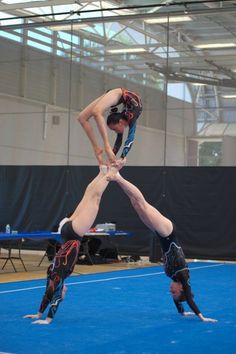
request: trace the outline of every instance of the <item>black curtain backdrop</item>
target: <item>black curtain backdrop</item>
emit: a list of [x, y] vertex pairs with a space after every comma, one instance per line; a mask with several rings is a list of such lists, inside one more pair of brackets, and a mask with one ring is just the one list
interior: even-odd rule
[[[148, 201], [177, 224], [178, 236], [186, 256], [190, 258], [209, 259], [236, 260], [236, 167], [131, 167], [126, 166], [120, 173], [141, 190]], [[87, 185], [96, 175], [99, 167], [93, 166], [0, 166], [0, 230], [4, 231], [5, 225], [9, 223], [14, 230], [25, 231], [53, 230], [60, 220], [74, 210], [81, 199]], [[127, 230], [133, 232], [133, 237], [118, 239], [120, 254], [134, 254], [146, 256], [150, 256], [154, 236], [139, 219], [131, 206], [128, 198], [117, 184], [111, 182], [103, 196], [99, 213], [95, 223], [117, 222], [117, 229]]]

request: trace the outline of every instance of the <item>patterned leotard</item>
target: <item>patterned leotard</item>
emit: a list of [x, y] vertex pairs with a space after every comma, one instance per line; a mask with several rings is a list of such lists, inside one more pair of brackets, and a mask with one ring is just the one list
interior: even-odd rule
[[47, 275], [46, 290], [40, 305], [39, 310], [40, 314], [44, 312], [48, 305], [50, 305], [47, 317], [54, 318], [57, 311], [60, 303], [63, 299], [64, 283], [65, 279], [72, 273], [78, 257], [78, 254], [82, 237], [78, 236], [73, 230], [71, 221], [66, 220], [60, 230], [62, 238], [64, 242], [57, 253], [54, 259], [52, 264], [48, 268]]
[[[200, 312], [200, 311], [193, 299], [193, 295], [191, 289], [189, 271], [182, 248], [179, 245], [177, 239], [175, 235], [176, 231], [175, 226], [172, 232], [168, 237], [162, 237], [156, 232], [157, 235], [160, 241], [161, 246], [163, 255], [163, 260], [165, 273], [169, 277], [174, 281], [179, 282], [182, 284], [184, 294], [187, 302], [189, 306], [194, 312], [197, 316]], [[178, 312], [183, 313], [184, 309], [182, 303], [178, 301], [174, 300], [174, 302], [177, 308]]]
[[[137, 94], [124, 88], [121, 88], [122, 92], [122, 96], [117, 105], [111, 107], [114, 107], [122, 103], [124, 106], [124, 114], [126, 115], [128, 122], [129, 130], [127, 138], [124, 144], [123, 150], [122, 151], [121, 158], [127, 157], [126, 156], [131, 148], [135, 138], [135, 136], [137, 121], [142, 112], [142, 104], [141, 97]], [[117, 137], [114, 146], [113, 151], [116, 155], [117, 154], [122, 144], [123, 136], [123, 134], [119, 133], [121, 134], [117, 134]]]

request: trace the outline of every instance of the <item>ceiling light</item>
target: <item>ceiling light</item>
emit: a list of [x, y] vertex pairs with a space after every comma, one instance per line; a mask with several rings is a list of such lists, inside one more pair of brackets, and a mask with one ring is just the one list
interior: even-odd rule
[[143, 48], [121, 48], [117, 49], [107, 49], [107, 52], [112, 53], [136, 53], [143, 52], [147, 51]]
[[232, 47], [236, 47], [236, 43], [232, 42], [227, 42], [229, 43], [210, 43], [194, 44], [195, 47], [200, 49], [213, 48], [223, 48]]
[[[193, 19], [189, 16], [172, 16], [174, 17], [169, 17], [169, 23], [173, 23], [184, 22], [190, 21]], [[167, 23], [168, 21], [168, 17], [161, 17], [157, 18], [153, 18], [145, 20], [143, 20], [147, 23], [152, 24], [160, 24]]]
[[192, 85], [197, 86], [205, 86], [207, 84], [203, 83], [192, 83]]
[[72, 30], [81, 29], [89, 26], [87, 25], [89, 24], [69, 24], [67, 25], [58, 25], [48, 26], [51, 30], [58, 31], [68, 31]]
[[222, 95], [222, 97], [228, 99], [232, 99], [236, 98], [236, 97], [235, 93], [234, 95]]

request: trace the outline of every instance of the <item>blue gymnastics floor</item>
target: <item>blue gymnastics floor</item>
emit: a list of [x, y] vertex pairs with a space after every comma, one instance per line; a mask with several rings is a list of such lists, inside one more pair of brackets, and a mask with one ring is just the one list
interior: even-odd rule
[[191, 282], [194, 292], [196, 302], [205, 316], [219, 319], [218, 323], [203, 323], [195, 316], [183, 317], [178, 314], [169, 294], [169, 280], [163, 273], [162, 267], [154, 267], [71, 277], [67, 280], [68, 291], [65, 299], [58, 311], [54, 321], [51, 325], [33, 325], [30, 319], [23, 319], [22, 316], [29, 313], [36, 313], [44, 290], [45, 281], [41, 280], [28, 281], [0, 284], [0, 307], [1, 311], [0, 348], [0, 353], [31, 354], [66, 353], [91, 354], [95, 353], [100, 354], [186, 354], [232, 354], [236, 352], [236, 309], [235, 300], [236, 278], [236, 265], [216, 263], [190, 263], [191, 275]]

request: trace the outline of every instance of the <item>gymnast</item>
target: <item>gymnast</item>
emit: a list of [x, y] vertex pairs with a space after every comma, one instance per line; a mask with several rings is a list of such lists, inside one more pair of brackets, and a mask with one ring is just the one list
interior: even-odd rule
[[[46, 289], [37, 313], [25, 315], [24, 318], [29, 318], [34, 319], [33, 324], [50, 324], [54, 318], [59, 306], [60, 302], [64, 299], [67, 288], [64, 283], [65, 279], [72, 273], [77, 260], [79, 250], [82, 239], [84, 235], [91, 227], [97, 215], [102, 195], [106, 188], [109, 182], [106, 177], [107, 167], [101, 165], [99, 174], [95, 178], [87, 187], [83, 197], [74, 212], [69, 218], [65, 218], [60, 222], [58, 231], [61, 233], [62, 240], [64, 242], [55, 257], [53, 262], [49, 267], [47, 273], [47, 278]], [[46, 319], [41, 319], [42, 316], [49, 304], [50, 307]]]
[[[116, 160], [116, 155], [120, 149], [123, 139], [124, 130], [128, 127], [128, 135], [123, 148], [120, 158], [121, 160], [125, 158], [131, 148], [135, 138], [135, 135], [137, 120], [142, 111], [142, 103], [139, 95], [124, 88], [117, 88], [110, 90], [90, 103], [79, 115], [78, 120], [83, 127], [93, 147], [97, 159], [100, 165], [105, 163], [102, 159], [103, 150], [98, 143], [92, 127], [89, 121], [90, 117], [94, 117], [103, 141], [106, 154], [109, 162], [113, 164]], [[107, 128], [104, 117], [104, 113], [109, 110], [110, 111], [107, 120], [107, 125], [111, 130], [115, 131], [117, 135], [113, 149], [111, 147], [108, 138]], [[122, 104], [122, 111], [118, 111], [118, 106]]]
[[[217, 322], [217, 320], [205, 317], [204, 317], [193, 299], [190, 282], [190, 275], [183, 251], [176, 238], [176, 228], [170, 220], [164, 216], [155, 208], [148, 203], [138, 188], [121, 176], [119, 172], [115, 173], [113, 169], [107, 176], [108, 181], [116, 181], [129, 198], [133, 207], [146, 226], [156, 234], [160, 241], [163, 254], [164, 269], [167, 276], [171, 278], [172, 282], [170, 288], [173, 300], [179, 313], [183, 316], [197, 315], [200, 320], [204, 322]], [[185, 312], [182, 302], [186, 301], [193, 312]]]

